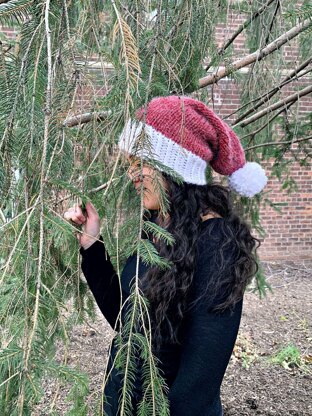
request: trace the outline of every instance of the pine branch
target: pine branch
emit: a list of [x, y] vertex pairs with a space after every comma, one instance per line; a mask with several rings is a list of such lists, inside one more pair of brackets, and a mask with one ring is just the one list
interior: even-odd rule
[[17, 108], [20, 97], [20, 90], [23, 85], [24, 81], [25, 70], [27, 62], [28, 56], [38, 31], [39, 31], [44, 20], [41, 20], [33, 33], [29, 42], [25, 53], [23, 57], [21, 62], [18, 81], [15, 90], [15, 94], [14, 99], [12, 105], [12, 109], [7, 119], [6, 124], [0, 143], [0, 151], [1, 151], [7, 137], [11, 132], [13, 128]]
[[[16, 238], [12, 249], [8, 258], [4, 265], [0, 267], [0, 270], [4, 270], [3, 274], [0, 280], [0, 285], [2, 284], [9, 270], [9, 267], [11, 263], [14, 253], [15, 253], [21, 238], [23, 234], [27, 227], [31, 217], [34, 213], [37, 206], [39, 202], [39, 195], [33, 205], [33, 206], [24, 211], [23, 214], [29, 211], [30, 211], [25, 222], [24, 223], [20, 232]], [[12, 219], [9, 223], [5, 223], [1, 228], [2, 229], [10, 223], [16, 220], [21, 214], [16, 217], [16, 218]]]
[[210, 75], [199, 80], [198, 88], [203, 88], [209, 85], [217, 83], [221, 79], [235, 72], [240, 69], [249, 65], [255, 62], [258, 62], [270, 54], [279, 49], [285, 44], [307, 29], [312, 26], [312, 20], [307, 18], [304, 22], [300, 23], [276, 39], [268, 45], [263, 48], [256, 51], [234, 62], [229, 66], [216, 71], [214, 74]]
[[13, 18], [18, 21], [22, 21], [25, 17], [29, 15], [30, 7], [34, 4], [34, 0], [17, 0], [5, 1], [1, 0], [0, 3], [0, 23], [7, 24], [9, 20]]
[[[122, 416], [127, 408], [127, 402], [126, 397], [128, 393], [127, 388], [129, 381], [130, 362], [131, 358], [131, 344], [134, 326], [136, 311], [140, 297], [139, 286], [139, 264], [140, 248], [139, 244], [137, 253], [134, 286], [134, 303], [132, 306], [130, 313], [130, 329], [127, 341], [126, 366], [125, 366], [123, 383], [122, 387], [122, 391], [120, 407], [120, 413]], [[143, 203], [143, 198], [141, 198], [140, 209], [140, 220], [138, 236], [138, 241], [140, 241], [143, 227], [143, 214], [144, 210]]]
[[154, 223], [149, 221], [145, 221], [144, 224], [144, 228], [146, 232], [151, 233], [152, 233], [155, 238], [163, 240], [165, 244], [172, 246], [174, 243], [174, 239], [172, 235], [169, 232], [158, 225]]
[[253, 122], [259, 119], [264, 116], [270, 112], [280, 108], [281, 107], [285, 106], [291, 103], [291, 105], [295, 103], [297, 101], [302, 97], [311, 93], [312, 91], [312, 86], [309, 86], [285, 98], [260, 111], [252, 116], [240, 122], [233, 125], [233, 127], [235, 126], [239, 126], [244, 127]]
[[[235, 40], [243, 31], [245, 29], [259, 16], [276, 0], [269, 0], [268, 2], [255, 12], [253, 13], [251, 17], [242, 24], [232, 35], [223, 45], [222, 47], [218, 49], [217, 54], [217, 55], [221, 56], [224, 52]], [[208, 71], [209, 69], [212, 65], [212, 61], [206, 66], [205, 70]]]
[[[168, 399], [164, 393], [168, 393], [169, 390], [164, 380], [160, 376], [158, 370], [152, 350], [152, 339], [151, 322], [147, 303], [144, 300], [144, 298], [140, 299], [139, 305], [142, 317], [146, 317], [148, 323], [146, 328], [146, 326], [143, 318], [143, 329], [146, 341], [148, 339], [148, 355], [147, 359], [148, 363], [148, 375], [143, 382], [143, 390], [145, 387], [145, 392], [142, 401], [146, 403], [146, 391], [149, 390], [151, 391], [152, 399], [152, 414], [155, 415], [157, 414], [155, 393], [159, 393], [157, 389], [158, 380], [160, 379], [161, 383], [160, 389], [160, 394], [162, 401], [161, 405], [162, 411], [157, 413], [165, 416], [169, 416], [169, 406]], [[145, 415], [144, 411], [142, 414]], [[146, 387], [147, 383], [149, 385]], [[140, 412], [137, 414], [141, 414]]]
[[24, 352], [24, 361], [23, 365], [24, 375], [22, 382], [21, 390], [18, 401], [18, 408], [19, 416], [23, 416], [26, 384], [25, 376], [29, 374], [29, 362], [33, 343], [38, 324], [39, 308], [40, 294], [42, 282], [44, 247], [45, 238], [44, 221], [44, 190], [45, 184], [47, 153], [49, 134], [49, 126], [51, 115], [52, 80], [52, 59], [51, 32], [49, 26], [50, 0], [46, 0], [44, 20], [45, 20], [45, 28], [47, 47], [47, 56], [48, 72], [46, 94], [46, 102], [44, 124], [43, 152], [42, 157], [42, 162], [40, 180], [40, 190], [38, 195], [40, 207], [39, 232], [39, 243], [38, 266], [35, 295], [35, 302], [32, 320], [32, 327], [29, 334], [25, 333], [25, 339], [27, 336], [27, 343]]
[[121, 37], [121, 57], [124, 61], [124, 64], [126, 72], [126, 81], [125, 104], [125, 110], [124, 112], [126, 121], [129, 117], [129, 106], [133, 104], [130, 88], [132, 87], [137, 91], [138, 87], [139, 79], [141, 72], [139, 55], [138, 54], [138, 49], [133, 35], [130, 27], [120, 14], [117, 8], [114, 0], [111, 0], [117, 19], [113, 29], [113, 33], [112, 44], [114, 44], [119, 33]]
[[311, 18], [312, 16], [312, 4], [305, 3], [307, 4], [300, 4], [296, 5], [294, 9], [285, 13], [285, 17], [288, 18], [293, 18], [302, 19]]

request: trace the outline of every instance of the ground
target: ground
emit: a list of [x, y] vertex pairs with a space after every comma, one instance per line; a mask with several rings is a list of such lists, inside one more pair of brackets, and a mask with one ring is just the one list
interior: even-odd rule
[[[246, 297], [239, 337], [224, 380], [222, 392], [225, 416], [243, 416], [248, 415], [305, 416], [312, 415], [312, 368], [311, 364], [312, 354], [311, 322], [312, 310], [312, 267], [290, 263], [267, 263], [266, 268], [268, 280], [273, 289], [273, 293], [269, 295], [261, 302], [255, 294], [248, 294]], [[272, 357], [282, 350], [276, 364], [272, 363]]]
[[[267, 277], [274, 291], [261, 301], [255, 293], [247, 293], [245, 297], [243, 315], [238, 339], [222, 385], [222, 398], [224, 409], [224, 416], [249, 416], [253, 415], [280, 416], [312, 416], [312, 340], [311, 327], [312, 305], [312, 262], [270, 262], [264, 264]], [[96, 322], [90, 322], [76, 327], [71, 335], [70, 350], [68, 356], [68, 364], [86, 372], [90, 379], [90, 393], [88, 397], [88, 403], [92, 409], [101, 389], [109, 344], [113, 334], [109, 326], [99, 312]], [[62, 385], [58, 390], [54, 383], [48, 380], [44, 384], [45, 398], [32, 415], [37, 416], [47, 415], [52, 404], [58, 415], [65, 415], [68, 404], [65, 399], [69, 389]], [[96, 410], [90, 410], [89, 416], [97, 416]]]

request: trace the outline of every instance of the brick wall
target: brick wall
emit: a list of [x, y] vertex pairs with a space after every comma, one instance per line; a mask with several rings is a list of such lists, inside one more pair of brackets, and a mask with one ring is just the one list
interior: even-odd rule
[[[267, 204], [260, 209], [261, 222], [266, 232], [266, 237], [261, 239], [260, 258], [264, 260], [281, 259], [312, 259], [312, 173], [311, 166], [300, 166], [299, 161], [293, 162], [290, 168], [290, 174], [295, 181], [297, 186], [295, 190], [290, 194], [286, 191], [281, 189], [282, 182], [275, 178], [270, 177], [272, 169], [272, 160], [263, 165], [269, 178], [266, 190], [269, 199], [273, 202], [279, 204], [279, 213]], [[215, 111], [229, 123], [235, 122], [235, 115], [231, 115], [240, 105], [240, 93], [234, 80], [226, 77], [216, 85], [208, 88], [210, 100], [210, 105], [214, 107]], [[216, 32], [219, 47], [244, 21], [244, 16], [233, 13], [228, 15], [227, 25], [217, 25]], [[290, 42], [292, 43], [283, 47], [283, 61], [285, 70], [292, 69], [298, 63], [297, 38]], [[290, 119], [299, 118], [312, 111], [312, 102], [311, 95], [304, 97], [296, 104], [292, 106], [289, 112]], [[311, 84], [311, 77], [303, 77], [294, 84], [283, 87], [283, 96], [289, 95]], [[245, 46], [245, 36], [243, 31], [235, 41], [234, 49], [237, 59], [248, 53]], [[274, 133], [280, 135], [284, 133], [276, 129]], [[288, 153], [284, 157], [291, 160], [292, 156]], [[290, 148], [296, 151], [296, 143]]]
[[[307, 167], [300, 166], [298, 162], [291, 163], [290, 172], [297, 185], [297, 189], [290, 194], [281, 189], [281, 183], [276, 179], [269, 179], [268, 184], [266, 189], [269, 193], [269, 197], [272, 202], [280, 204], [280, 212], [276, 212], [271, 206], [265, 205], [261, 210], [261, 219], [267, 235], [262, 243], [260, 250], [260, 257], [263, 259], [312, 259], [312, 173], [311, 166]], [[269, 162], [264, 167], [268, 173], [273, 162]]]
[[[269, 198], [275, 203], [280, 204], [280, 212], [276, 212], [271, 206], [267, 205], [261, 208], [261, 218], [262, 224], [266, 231], [266, 235], [262, 242], [260, 256], [263, 260], [270, 259], [312, 259], [312, 175], [311, 166], [306, 167], [300, 166], [299, 162], [294, 162], [291, 166], [290, 171], [297, 184], [296, 190], [290, 194], [281, 189], [281, 182], [270, 177], [272, 162], [267, 162], [264, 167], [269, 177], [269, 181], [266, 190]], [[235, 119], [235, 115], [230, 116], [240, 105], [240, 92], [235, 81], [229, 78], [225, 78], [216, 85], [208, 88], [210, 100], [209, 105], [213, 107], [218, 114], [231, 124]], [[80, 112], [87, 111], [93, 106], [93, 97], [105, 94], [105, 87], [103, 81], [103, 75], [101, 70], [92, 69], [82, 80], [76, 109]], [[216, 31], [219, 46], [244, 22], [244, 16], [230, 13], [226, 25], [218, 25]], [[291, 110], [294, 117], [300, 117], [304, 114], [312, 111], [312, 97], [306, 96], [298, 104], [293, 106]], [[292, 41], [291, 45], [284, 47], [285, 69], [292, 68], [297, 56], [294, 46], [297, 41]], [[247, 51], [245, 45], [245, 36], [243, 32], [235, 41], [234, 49], [238, 58], [244, 55]], [[298, 88], [302, 88], [311, 82], [309, 78], [302, 78], [295, 86], [283, 88], [284, 93], [288, 95]], [[5, 28], [10, 38], [15, 36], [10, 28]], [[113, 69], [107, 68], [108, 74]], [[284, 157], [291, 158], [289, 154]]]
[[[259, 251], [261, 259], [265, 260], [272, 259], [312, 259], [312, 174], [311, 165], [305, 167], [300, 165], [299, 161], [293, 162], [290, 169], [290, 175], [295, 181], [297, 186], [290, 195], [286, 191], [281, 189], [282, 182], [275, 178], [270, 177], [273, 162], [271, 161], [263, 165], [269, 178], [266, 190], [268, 198], [274, 203], [279, 203], [279, 213], [267, 204], [261, 208], [261, 222], [266, 232], [266, 237], [262, 239], [262, 244]], [[240, 98], [237, 85], [232, 79], [224, 79], [215, 86], [209, 88], [210, 104], [219, 115], [224, 118], [230, 123], [235, 121], [235, 115], [226, 117], [238, 108], [240, 103]], [[310, 113], [312, 110], [312, 102], [311, 97], [306, 96], [297, 104], [292, 107], [290, 116], [302, 117], [304, 113]], [[302, 88], [309, 84], [307, 79], [296, 83], [296, 88]], [[286, 96], [294, 92], [294, 88], [286, 87], [284, 91]], [[292, 156], [288, 153], [284, 157], [292, 160]], [[291, 149], [296, 152], [297, 145], [294, 144]], [[275, 134], [281, 135], [282, 133], [275, 128]]]

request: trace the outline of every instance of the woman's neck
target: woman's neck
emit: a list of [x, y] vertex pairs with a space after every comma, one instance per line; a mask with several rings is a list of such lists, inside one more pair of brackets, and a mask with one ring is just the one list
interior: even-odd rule
[[[207, 219], [214, 218], [222, 218], [220, 217], [222, 216], [215, 212], [209, 212], [206, 214], [201, 216], [202, 221], [206, 221]], [[152, 212], [151, 220], [156, 222], [158, 218], [159, 211], [155, 211], [157, 210], [153, 211]]]
[[220, 218], [222, 217], [218, 214], [214, 212], [210, 212], [205, 215], [201, 215], [202, 221], [204, 221], [211, 218]]

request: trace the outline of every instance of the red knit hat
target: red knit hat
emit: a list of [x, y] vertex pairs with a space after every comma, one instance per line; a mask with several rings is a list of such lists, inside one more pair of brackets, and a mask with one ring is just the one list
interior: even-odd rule
[[[229, 176], [229, 186], [241, 194], [250, 197], [260, 192], [267, 183], [267, 178], [262, 168], [255, 162], [246, 162], [244, 151], [238, 138], [231, 128], [203, 103], [197, 100], [182, 96], [156, 97], [149, 102], [146, 109], [142, 108], [136, 113], [136, 120], [129, 120], [122, 133], [119, 140], [119, 147], [130, 154], [134, 154], [145, 159], [153, 159], [172, 169], [180, 175], [185, 182], [200, 185], [207, 184], [206, 175], [207, 163], [219, 174]], [[142, 148], [136, 145], [143, 129], [149, 139], [148, 145]]]

